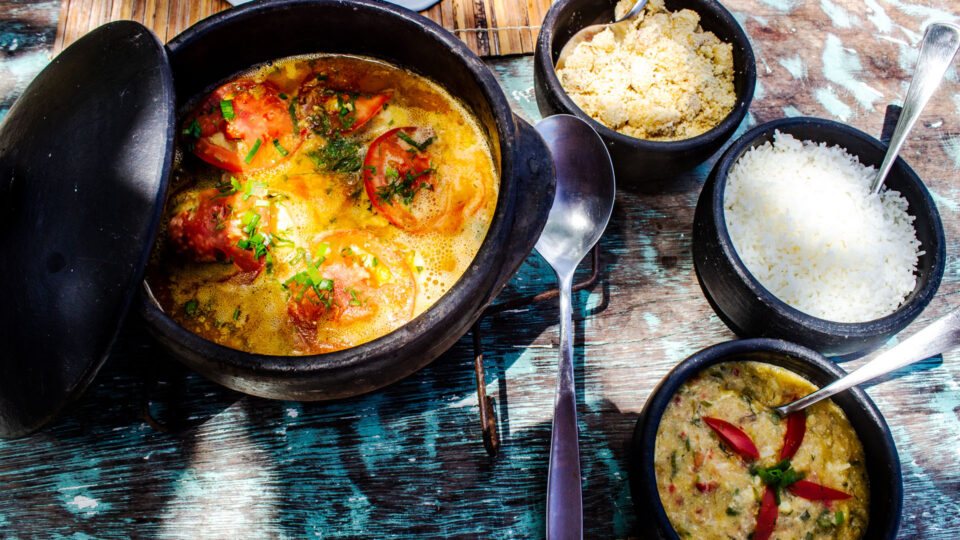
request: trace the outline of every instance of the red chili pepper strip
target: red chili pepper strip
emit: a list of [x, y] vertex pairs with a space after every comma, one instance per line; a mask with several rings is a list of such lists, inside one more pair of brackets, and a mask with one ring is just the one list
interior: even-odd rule
[[785, 433], [783, 446], [780, 453], [780, 460], [788, 459], [792, 459], [802, 442], [805, 434], [806, 422], [806, 416], [804, 411], [798, 411], [791, 414], [787, 417], [787, 428]]
[[703, 417], [702, 420], [715, 431], [719, 438], [735, 452], [746, 458], [755, 460], [759, 458], [759, 453], [756, 447], [750, 438], [744, 432], [734, 425], [726, 421], [720, 419], [709, 417]]
[[828, 501], [850, 499], [852, 495], [827, 487], [805, 480], [800, 480], [786, 488], [794, 495], [812, 501]]
[[767, 486], [765, 490], [757, 516], [757, 524], [753, 536], [753, 540], [768, 540], [774, 530], [778, 514], [778, 506], [776, 501], [775, 488], [772, 486]]

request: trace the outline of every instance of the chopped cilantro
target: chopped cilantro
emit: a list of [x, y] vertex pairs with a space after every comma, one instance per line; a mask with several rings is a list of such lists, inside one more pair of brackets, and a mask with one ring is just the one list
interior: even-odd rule
[[201, 127], [197, 119], [193, 119], [183, 131], [182, 130], [183, 135], [189, 136], [198, 139], [201, 137], [202, 133]]
[[397, 132], [398, 139], [399, 138], [411, 146], [417, 149], [418, 151], [423, 152], [434, 142], [435, 138], [436, 137], [432, 136], [420, 143], [418, 143], [411, 137], [405, 133], [401, 130]]
[[352, 306], [359, 306], [362, 304], [358, 297], [358, 294], [356, 290], [352, 288], [348, 288], [347, 290], [350, 295], [351, 299], [348, 303]]
[[218, 194], [211, 198], [211, 200], [221, 197], [226, 197], [234, 194], [241, 190], [242, 186], [238, 180], [231, 176], [229, 182], [225, 182], [221, 183], [216, 186], [219, 192]]
[[[340, 130], [345, 131], [350, 130], [356, 122], [356, 107], [355, 103], [357, 95], [355, 94], [339, 94], [336, 96], [338, 113], [340, 124]], [[349, 101], [345, 101], [343, 97], [347, 97]]]
[[246, 155], [244, 160], [246, 164], [250, 164], [260, 147], [262, 143], [260, 139], [261, 138], [257, 138], [253, 146], [250, 150]]
[[196, 313], [199, 305], [197, 299], [192, 299], [184, 304], [184, 310], [187, 316], [194, 316]]
[[435, 172], [435, 168], [428, 168], [416, 173], [408, 172], [401, 178], [398, 172], [394, 168], [386, 167], [384, 176], [387, 181], [387, 185], [377, 187], [376, 194], [379, 202], [393, 205], [393, 198], [397, 197], [406, 205], [411, 205], [415, 196], [421, 189], [427, 189], [432, 191], [434, 188], [433, 184], [423, 181], [418, 181], [419, 177]]
[[819, 528], [823, 530], [831, 530], [836, 527], [835, 516], [828, 511], [824, 510], [818, 517], [816, 522]]
[[276, 139], [273, 139], [273, 144], [279, 154], [283, 157], [287, 156], [288, 155], [288, 151], [280, 144], [278, 139], [274, 138]]
[[290, 116], [294, 132], [298, 132], [298, 122], [296, 113], [298, 98], [294, 97], [291, 101], [288, 107], [288, 112]]
[[349, 173], [359, 171], [362, 165], [361, 148], [359, 143], [351, 141], [334, 134], [320, 150], [307, 153], [308, 157], [312, 160], [319, 170], [332, 172]]
[[228, 121], [233, 119], [236, 117], [233, 106], [232, 100], [220, 100], [220, 109], [223, 116]]
[[315, 267], [309, 265], [308, 270], [297, 273], [283, 283], [283, 287], [288, 288], [292, 282], [300, 286], [300, 290], [297, 296], [297, 301], [302, 300], [308, 290], [313, 289], [317, 296], [317, 300], [307, 297], [315, 303], [322, 303], [328, 308], [332, 306], [331, 296], [333, 289], [333, 281], [323, 277]]
[[806, 476], [806, 473], [796, 471], [786, 458], [772, 467], [766, 468], [753, 467], [749, 470], [751, 474], [759, 477], [766, 485], [774, 487], [777, 505], [780, 505], [780, 490], [784, 489], [802, 479]]

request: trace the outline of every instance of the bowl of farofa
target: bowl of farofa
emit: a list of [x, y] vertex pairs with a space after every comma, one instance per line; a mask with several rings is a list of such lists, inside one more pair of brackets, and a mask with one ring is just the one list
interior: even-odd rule
[[732, 135], [745, 116], [753, 97], [757, 69], [750, 43], [736, 20], [720, 3], [710, 0], [650, 0], [636, 26], [621, 40], [609, 32], [596, 35], [590, 42], [580, 44], [558, 75], [556, 66], [560, 51], [573, 34], [589, 25], [611, 22], [633, 4], [623, 0], [591, 0], [561, 0], [553, 4], [545, 18], [537, 41], [535, 61], [535, 91], [539, 110], [545, 117], [554, 114], [573, 114], [587, 121], [600, 135], [609, 149], [619, 184], [651, 185], [696, 167], [716, 152]]
[[[756, 127], [731, 145], [717, 163], [702, 190], [694, 216], [693, 255], [696, 273], [704, 294], [720, 318], [741, 337], [773, 337], [792, 341], [829, 355], [855, 354], [878, 346], [911, 323], [933, 299], [945, 270], [945, 243], [942, 223], [932, 198], [916, 173], [898, 157], [879, 196], [870, 194], [867, 187], [885, 155], [886, 144], [850, 126], [816, 118], [781, 119]], [[802, 169], [792, 168], [798, 158], [794, 152], [804, 152]], [[777, 184], [788, 177], [796, 179], [796, 183]]]
[[[763, 338], [732, 341], [711, 346], [685, 359], [663, 378], [646, 402], [635, 427], [629, 457], [630, 485], [634, 506], [654, 519], [645, 520], [639, 533], [646, 538], [702, 538], [709, 534], [721, 537], [764, 537], [758, 528], [764, 492], [771, 487], [761, 470], [773, 468], [787, 450], [792, 485], [776, 488], [781, 497], [769, 538], [803, 537], [806, 531], [818, 537], [851, 538], [895, 538], [899, 527], [903, 492], [899, 458], [889, 429], [876, 406], [862, 390], [854, 388], [804, 412], [804, 435], [798, 444], [786, 450], [790, 420], [775, 417], [767, 400], [787, 399], [795, 392], [825, 385], [846, 374], [840, 367], [812, 350], [784, 341]], [[707, 424], [718, 419], [729, 420], [756, 443], [757, 459], [741, 456], [733, 441], [726, 440]], [[813, 483], [847, 494], [848, 498], [813, 497], [799, 490]]]

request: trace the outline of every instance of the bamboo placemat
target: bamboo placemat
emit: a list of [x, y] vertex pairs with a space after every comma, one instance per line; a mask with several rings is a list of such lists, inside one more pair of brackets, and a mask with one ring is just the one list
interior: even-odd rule
[[[482, 56], [498, 56], [533, 53], [541, 22], [552, 0], [443, 0], [423, 14], [448, 29], [465, 42], [473, 51]], [[124, 19], [135, 20], [152, 29], [163, 41], [167, 41], [192, 24], [230, 6], [225, 0], [62, 0], [54, 53], [58, 52], [89, 31], [109, 21]]]

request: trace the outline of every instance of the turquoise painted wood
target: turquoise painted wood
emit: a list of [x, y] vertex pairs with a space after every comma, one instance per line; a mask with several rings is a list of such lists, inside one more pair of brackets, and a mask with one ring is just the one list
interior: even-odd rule
[[[495, 400], [503, 446], [500, 457], [488, 458], [480, 441], [470, 339], [465, 338], [427, 369], [378, 393], [334, 403], [290, 403], [252, 398], [223, 389], [182, 368], [152, 345], [135, 323], [125, 330], [110, 360], [87, 393], [54, 424], [29, 438], [0, 442], [0, 538], [161, 537], [165, 538], [438, 537], [527, 538], [542, 536], [547, 461], [557, 348], [556, 306], [548, 303], [485, 319], [482, 327], [489, 393]], [[688, 354], [734, 336], [711, 311], [696, 282], [689, 251], [693, 208], [710, 162], [652, 195], [621, 188], [610, 227], [602, 242], [603, 282], [575, 296], [576, 354], [587, 538], [629, 537], [645, 511], [632, 505], [627, 482], [627, 442], [645, 399], [662, 375]], [[885, 104], [902, 100], [924, 25], [933, 20], [957, 20], [960, 4], [917, 0], [853, 1], [739, 0], [727, 2], [754, 43], [759, 73], [756, 99], [741, 132], [757, 122], [800, 114], [834, 118], [878, 134]], [[960, 352], [952, 352], [904, 371], [868, 389], [891, 426], [901, 456], [906, 493], [901, 538], [956, 538], [960, 521]], [[960, 303], [960, 183], [960, 80], [954, 67], [902, 152], [934, 194], [946, 228], [948, 265], [938, 297], [907, 333]], [[5, 109], [47, 60], [57, 21], [57, 1], [0, 0], [0, 108]], [[530, 57], [488, 60], [520, 114], [536, 121]], [[502, 296], [507, 299], [553, 286], [552, 272], [533, 254]], [[168, 430], [154, 428], [143, 413], [145, 406]]]

